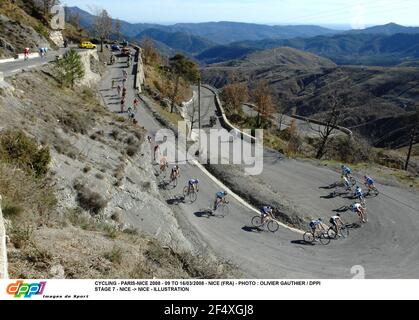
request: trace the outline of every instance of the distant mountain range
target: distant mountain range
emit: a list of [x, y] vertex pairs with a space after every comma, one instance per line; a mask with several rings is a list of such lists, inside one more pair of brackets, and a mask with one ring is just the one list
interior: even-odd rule
[[[250, 51], [262, 50], [286, 46], [310, 52], [330, 59], [339, 64], [390, 66], [409, 63], [419, 59], [419, 28], [407, 28], [410, 33], [398, 33], [389, 35], [385, 35], [375, 32], [369, 34], [367, 29], [362, 31], [351, 32], [330, 36], [319, 36], [311, 38], [299, 38], [282, 40], [268, 39], [257, 41], [245, 41], [225, 46], [213, 47], [201, 53], [198, 57], [202, 62], [209, 63], [224, 61], [226, 56], [230, 59], [240, 59], [245, 54]], [[373, 30], [378, 31], [378, 27]], [[416, 33], [412, 32], [416, 29]]]
[[[156, 46], [163, 54], [171, 55], [177, 52], [182, 52], [196, 59], [202, 63], [209, 64], [235, 59], [239, 59], [253, 52], [280, 47], [289, 47], [310, 52], [330, 59], [338, 64], [392, 66], [401, 64], [416, 66], [419, 58], [419, 28], [402, 26], [394, 23], [372, 27], [361, 30], [339, 31], [316, 26], [272, 26], [246, 23], [226, 22], [191, 23], [181, 23], [168, 26], [155, 24], [133, 24], [121, 20], [121, 32], [129, 40], [139, 42], [145, 38], [150, 38], [156, 42]], [[91, 28], [94, 18], [91, 14], [77, 7], [66, 7], [67, 17], [78, 15], [81, 26], [87, 29]]]
[[253, 87], [262, 79], [267, 81], [278, 105], [282, 106], [287, 113], [295, 112], [300, 115], [321, 119], [325, 119], [325, 112], [330, 111], [328, 96], [333, 95], [339, 97], [342, 116], [341, 124], [362, 135], [377, 147], [397, 147], [404, 146], [409, 139], [410, 130], [417, 122], [415, 115], [415, 107], [419, 98], [419, 74], [418, 69], [395, 67], [338, 66], [330, 60], [300, 50], [284, 47], [247, 54], [241, 59], [228, 61], [207, 66], [201, 71], [203, 81], [220, 89], [231, 81], [232, 77]]

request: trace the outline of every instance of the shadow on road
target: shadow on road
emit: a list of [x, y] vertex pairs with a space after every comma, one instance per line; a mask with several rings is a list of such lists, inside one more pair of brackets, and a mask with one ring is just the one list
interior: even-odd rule
[[209, 218], [213, 216], [212, 211], [207, 209], [202, 209], [198, 212], [195, 212], [194, 215], [199, 218], [201, 218], [205, 217], [209, 219]]
[[259, 233], [263, 231], [260, 228], [251, 226], [244, 226], [242, 229], [243, 231], [248, 232], [257, 232]]
[[316, 244], [308, 242], [307, 242], [303, 240], [295, 240], [290, 242], [292, 243], [290, 244], [303, 245], [309, 246], [313, 246]]
[[185, 202], [183, 201], [185, 200], [183, 196], [177, 196], [179, 197], [175, 197], [166, 201], [168, 205], [177, 205]]
[[318, 188], [320, 189], [324, 189], [328, 190], [336, 188], [338, 185], [338, 183], [336, 182], [328, 186], [322, 186]]
[[328, 195], [324, 196], [320, 196], [320, 198], [325, 199], [333, 199], [337, 197], [337, 194], [334, 192], [333, 192]]
[[333, 212], [341, 213], [346, 212], [349, 210], [348, 206], [343, 206], [337, 209], [333, 210]]

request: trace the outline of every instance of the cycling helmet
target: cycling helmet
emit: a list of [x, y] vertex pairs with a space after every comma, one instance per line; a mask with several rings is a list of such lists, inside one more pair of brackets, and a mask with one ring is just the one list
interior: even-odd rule
[[341, 215], [342, 214], [338, 213], [337, 216], [340, 217]]
[[318, 221], [322, 221], [322, 218], [319, 218]]
[[228, 195], [227, 190], [226, 192], [224, 189], [223, 194]]
[[200, 184], [199, 183], [201, 182], [197, 179], [196, 178], [196, 183]]

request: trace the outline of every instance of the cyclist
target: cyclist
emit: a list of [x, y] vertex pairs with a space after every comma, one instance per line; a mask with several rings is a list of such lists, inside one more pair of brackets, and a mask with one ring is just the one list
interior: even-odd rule
[[195, 193], [199, 192], [199, 180], [197, 179], [190, 179], [188, 182], [188, 193], [190, 193], [193, 189]]
[[316, 231], [322, 231], [326, 232], [326, 230], [321, 218], [320, 218], [316, 220], [312, 220], [309, 224], [310, 227], [312, 231], [312, 233], [315, 239], [315, 241], [319, 241], [316, 238]]
[[168, 161], [166, 156], [162, 156], [160, 160], [160, 169], [162, 172], [166, 170], [167, 167], [168, 169]]
[[270, 206], [265, 206], [261, 208], [260, 211], [262, 218], [262, 224], [264, 224], [268, 218], [269, 217], [273, 219], [274, 219], [273, 214], [273, 208]]
[[136, 97], [133, 102], [134, 108], [134, 109], [138, 110], [137, 109], [139, 105], [139, 101]]
[[345, 188], [347, 189], [345, 190], [351, 190], [352, 185], [348, 179], [345, 175], [342, 175], [341, 177]]
[[121, 113], [124, 113], [125, 102], [125, 98], [123, 97], [121, 100], [120, 104], [121, 106]]
[[214, 211], [216, 211], [221, 202], [225, 202], [225, 198], [226, 198], [228, 194], [226, 191], [216, 192], [216, 198], [214, 204]]
[[355, 193], [355, 195], [361, 202], [365, 201], [364, 194], [361, 188], [362, 187], [356, 186]]
[[156, 161], [157, 155], [159, 152], [160, 154], [160, 147], [157, 143], [154, 148], [154, 161]]
[[341, 166], [342, 171], [342, 175], [343, 175], [347, 178], [349, 179], [350, 175], [351, 177], [352, 170], [348, 167], [344, 165]]
[[29, 56], [30, 50], [27, 46], [24, 50], [24, 60], [28, 60]]
[[175, 180], [175, 179], [180, 177], [180, 169], [178, 165], [176, 165], [172, 168], [171, 175], [171, 181]]
[[359, 217], [361, 222], [365, 223], [366, 222], [365, 218], [366, 208], [365, 208], [359, 203], [353, 203], [350, 208], [352, 212], [357, 213]]
[[336, 234], [340, 237], [341, 237], [340, 230], [343, 225], [344, 227], [344, 223], [342, 219], [340, 214], [338, 214], [336, 215], [331, 217], [329, 222], [335, 227]]
[[368, 189], [369, 191], [374, 190], [376, 189], [375, 185], [375, 181], [370, 177], [368, 176], [364, 176], [364, 183], [367, 188], [368, 186]]

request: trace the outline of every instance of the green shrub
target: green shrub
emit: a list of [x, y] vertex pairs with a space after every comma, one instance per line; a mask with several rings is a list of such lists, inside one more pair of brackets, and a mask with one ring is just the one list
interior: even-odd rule
[[116, 264], [121, 264], [122, 262], [122, 249], [118, 247], [114, 247], [111, 251], [105, 252], [103, 256], [108, 260], [113, 263]]
[[48, 39], [49, 37], [49, 33], [46, 27], [41, 23], [40, 23], [34, 27], [35, 31], [39, 34], [43, 36], [44, 38]]
[[19, 216], [24, 212], [24, 208], [23, 208], [19, 205], [12, 203], [7, 202], [9, 201], [4, 201], [4, 203], [2, 207], [2, 212], [5, 217], [10, 219], [11, 218]]
[[81, 208], [94, 214], [99, 214], [102, 210], [106, 208], [107, 202], [99, 193], [95, 192], [90, 189], [80, 181], [76, 180], [74, 187], [77, 191], [77, 196], [76, 200], [77, 200]]
[[22, 131], [9, 129], [0, 135], [0, 159], [11, 164], [16, 165], [30, 174], [33, 174], [37, 177], [42, 177], [48, 172], [48, 168], [51, 158], [49, 148], [39, 148], [37, 142], [33, 139], [25, 135]]
[[14, 224], [9, 233], [11, 241], [17, 249], [23, 248], [27, 246], [32, 242], [33, 236], [33, 228], [29, 225], [24, 225]]

